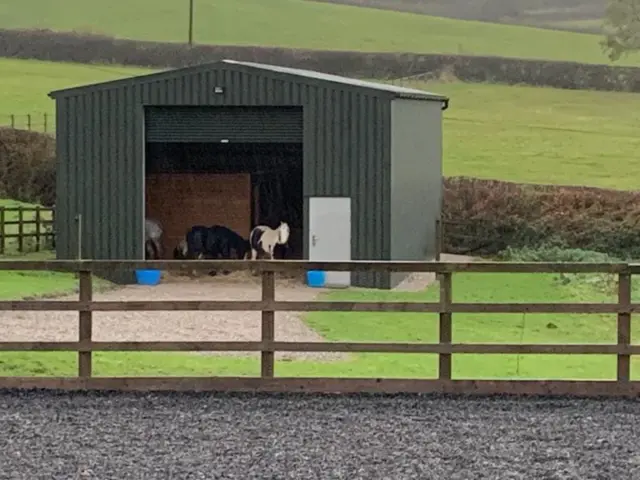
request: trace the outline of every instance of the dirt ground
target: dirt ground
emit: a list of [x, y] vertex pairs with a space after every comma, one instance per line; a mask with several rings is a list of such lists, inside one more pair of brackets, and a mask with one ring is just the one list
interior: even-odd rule
[[[231, 312], [167, 311], [149, 312], [139, 311], [135, 312], [93, 312], [93, 339], [98, 341], [260, 341], [261, 312]], [[226, 276], [210, 277], [206, 275], [193, 279], [169, 276], [160, 284], [154, 287], [133, 285], [105, 292], [94, 294], [94, 300], [101, 301], [179, 300], [259, 300], [261, 295], [260, 279], [244, 272], [237, 272]], [[5, 341], [75, 341], [78, 336], [78, 314], [74, 312], [8, 312], [0, 312], [0, 340]], [[321, 342], [323, 338], [303, 322], [298, 312], [276, 312], [276, 341]], [[309, 301], [316, 299], [325, 289], [312, 289], [293, 279], [279, 278], [276, 282], [276, 300]], [[306, 359], [320, 361], [332, 361], [348, 358], [348, 354], [313, 352], [280, 352], [275, 356], [280, 359]], [[397, 290], [414, 291], [423, 289], [436, 279], [433, 274], [415, 274], [398, 286]], [[442, 261], [468, 261], [467, 257], [444, 255]], [[78, 295], [69, 295], [58, 300], [76, 300]], [[243, 354], [240, 352], [221, 352], [217, 354]]]

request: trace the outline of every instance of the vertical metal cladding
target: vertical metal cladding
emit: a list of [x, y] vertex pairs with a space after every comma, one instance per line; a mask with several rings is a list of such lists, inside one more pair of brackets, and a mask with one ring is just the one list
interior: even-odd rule
[[[64, 92], [57, 97], [58, 145], [58, 207], [59, 255], [63, 258], [74, 257], [75, 230], [73, 219], [76, 214], [82, 213], [84, 230], [83, 251], [86, 258], [107, 259], [138, 259], [143, 257], [144, 173], [144, 105], [199, 105], [216, 106], [302, 105], [304, 114], [304, 196], [348, 196], [352, 198], [352, 259], [390, 259], [389, 217], [390, 213], [390, 154], [389, 139], [391, 94], [352, 86], [260, 70], [247, 70], [227, 65], [167, 72]], [[389, 275], [357, 273], [352, 276], [356, 286], [389, 287]], [[308, 206], [305, 206], [304, 245], [308, 255]], [[217, 86], [223, 87], [224, 94], [214, 93]]]

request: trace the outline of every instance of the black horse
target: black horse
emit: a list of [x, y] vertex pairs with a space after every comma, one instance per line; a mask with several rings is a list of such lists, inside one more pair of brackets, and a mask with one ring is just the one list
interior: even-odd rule
[[[242, 259], [246, 258], [250, 250], [249, 242], [241, 236], [232, 230], [224, 226], [219, 225], [215, 225], [208, 227], [200, 225], [195, 225], [187, 233], [184, 240], [174, 249], [174, 259]], [[213, 271], [209, 275], [216, 275], [217, 272]], [[231, 272], [225, 270], [223, 273], [227, 274]]]

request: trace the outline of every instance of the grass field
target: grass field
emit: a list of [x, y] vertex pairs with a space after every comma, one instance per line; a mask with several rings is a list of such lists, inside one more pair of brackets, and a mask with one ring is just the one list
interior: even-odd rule
[[512, 0], [505, 2], [498, 0], [311, 0], [337, 4], [354, 5], [371, 8], [418, 13], [451, 18], [520, 25], [535, 25], [552, 28], [593, 33], [600, 33], [605, 7], [603, 2], [596, 0], [556, 0], [552, 2], [545, 0]]
[[[74, 274], [48, 271], [0, 271], [0, 300], [14, 300], [23, 298], [44, 297], [50, 297], [72, 293], [78, 290], [78, 280]], [[0, 256], [0, 260], [49, 260], [55, 257], [51, 251], [34, 252], [24, 255], [10, 255]], [[94, 291], [103, 291], [114, 287], [112, 283], [100, 278], [94, 278]]]
[[[453, 342], [483, 343], [614, 343], [616, 321], [613, 315], [524, 315], [455, 314]], [[492, 355], [455, 355], [453, 365], [455, 378], [542, 378], [609, 379], [615, 376], [615, 360], [614, 356]], [[613, 301], [613, 296], [598, 292], [584, 282], [560, 285], [555, 275], [495, 274], [455, 274], [453, 283], [454, 301], [469, 302], [584, 302]], [[309, 314], [306, 322], [330, 341], [372, 341], [437, 343], [437, 314], [372, 313], [317, 313]], [[97, 375], [257, 375], [259, 371], [258, 359], [208, 356], [197, 354], [128, 353], [101, 353], [94, 356], [94, 368]], [[407, 354], [359, 354], [346, 361], [329, 362], [291, 361], [276, 363], [276, 374], [283, 376], [363, 376], [433, 378], [437, 372], [437, 357], [433, 355]], [[76, 375], [76, 355], [63, 353], [16, 353], [2, 352], [0, 356], [0, 375]], [[341, 291], [328, 294], [329, 299], [357, 301], [413, 301], [436, 300], [438, 292], [436, 285], [425, 292], [387, 292], [360, 290]], [[640, 363], [636, 357], [632, 375], [640, 379]], [[634, 339], [640, 333], [639, 322], [634, 322]]]
[[139, 74], [148, 73], [152, 70], [117, 66], [88, 65], [80, 64], [45, 62], [21, 60], [0, 59], [0, 84], [1, 88], [0, 99], [0, 124], [8, 124], [8, 115], [15, 114], [23, 116], [28, 113], [36, 115], [43, 112], [54, 113], [54, 102], [47, 96], [50, 91], [75, 86], [116, 79]]
[[[295, 0], [197, 0], [195, 7], [195, 41], [199, 43], [274, 46], [299, 48], [490, 55], [575, 61], [593, 63], [609, 63], [599, 46], [600, 36], [594, 35], [426, 16], [417, 14]], [[178, 42], [187, 42], [188, 3], [169, 0], [115, 0], [111, 2], [76, 0], [53, 2], [46, 0], [25, 0], [21, 2], [0, 2], [0, 28], [51, 28], [57, 30], [75, 30], [113, 35], [124, 38]], [[623, 59], [620, 64], [640, 64], [640, 56]]]
[[[449, 175], [467, 175], [476, 177], [538, 183], [577, 184], [635, 190], [640, 184], [640, 163], [636, 160], [640, 147], [640, 95], [636, 94], [480, 84], [434, 82], [408, 85], [442, 93], [451, 96], [451, 106], [445, 113], [444, 136], [444, 174]], [[10, 113], [53, 112], [53, 102], [45, 95], [49, 90], [146, 73], [150, 70], [13, 60], [0, 60], [0, 70], [9, 73], [0, 78], [0, 105]]]

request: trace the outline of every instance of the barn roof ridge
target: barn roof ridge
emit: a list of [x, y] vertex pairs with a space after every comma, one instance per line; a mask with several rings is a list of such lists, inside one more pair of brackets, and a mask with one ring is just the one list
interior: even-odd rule
[[98, 87], [118, 86], [127, 82], [164, 76], [181, 72], [186, 73], [204, 70], [221, 65], [235, 65], [247, 68], [267, 71], [312, 80], [316, 80], [383, 92], [390, 93], [399, 98], [404, 98], [439, 101], [448, 103], [448, 97], [438, 94], [417, 89], [398, 86], [370, 81], [361, 80], [337, 75], [324, 73], [311, 70], [300, 69], [253, 62], [240, 61], [228, 59], [222, 59], [216, 61], [203, 63], [180, 68], [163, 70], [142, 75], [138, 75], [101, 82], [60, 89], [49, 92], [48, 96], [52, 98], [62, 95], [77, 93]]

